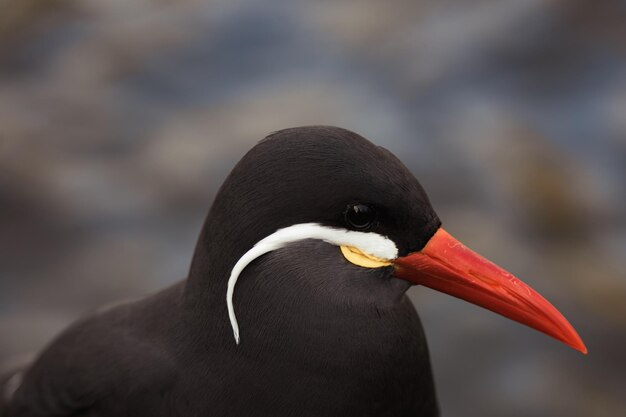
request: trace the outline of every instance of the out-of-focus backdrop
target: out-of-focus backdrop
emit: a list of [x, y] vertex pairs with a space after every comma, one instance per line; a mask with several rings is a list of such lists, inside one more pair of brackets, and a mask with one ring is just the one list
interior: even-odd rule
[[586, 357], [541, 334], [469, 304], [421, 287], [409, 291], [424, 322], [429, 340], [440, 402], [445, 416], [626, 416], [626, 65], [626, 3], [617, 0], [337, 1], [65, 0], [0, 0], [0, 361], [40, 349], [71, 321], [103, 304], [152, 292], [186, 275], [197, 233], [219, 185], [242, 154], [272, 130], [306, 124], [332, 124], [352, 129], [395, 152], [422, 181], [447, 229], [474, 249], [516, 273], [551, 300], [579, 330], [591, 353]]

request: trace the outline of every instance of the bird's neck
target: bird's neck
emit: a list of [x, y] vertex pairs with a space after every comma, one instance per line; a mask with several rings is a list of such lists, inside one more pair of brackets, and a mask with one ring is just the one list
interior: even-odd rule
[[[200, 327], [195, 335], [200, 338], [194, 345], [197, 354], [183, 356], [196, 359], [190, 366], [204, 368], [207, 375], [219, 375], [225, 392], [241, 391], [254, 393], [249, 401], [262, 401], [249, 407], [263, 408], [262, 398], [277, 398], [278, 406], [288, 409], [306, 408], [319, 411], [318, 415], [369, 415], [376, 409], [378, 415], [406, 415], [409, 409], [413, 415], [432, 416], [436, 411], [436, 402], [426, 343], [419, 319], [410, 301], [405, 296], [378, 309], [355, 305], [348, 309], [338, 303], [328, 304], [328, 297], [312, 291], [284, 292], [289, 283], [267, 271], [269, 260], [248, 266], [242, 275], [235, 297], [235, 305], [241, 329], [241, 344], [235, 343], [228, 320], [225, 300], [226, 278], [210, 285], [219, 292], [204, 295], [207, 299], [199, 301], [193, 314], [203, 312], [193, 322]], [[211, 381], [198, 381], [198, 386], [205, 386]], [[333, 399], [321, 404], [317, 398]]]

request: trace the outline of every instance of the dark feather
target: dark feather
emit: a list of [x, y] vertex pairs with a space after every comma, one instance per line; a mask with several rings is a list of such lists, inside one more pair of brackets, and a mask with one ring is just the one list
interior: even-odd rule
[[255, 243], [280, 228], [299, 223], [315, 222], [334, 227], [345, 227], [343, 213], [347, 204], [361, 202], [375, 205], [381, 213], [375, 231], [394, 240], [401, 254], [421, 248], [439, 226], [439, 221], [419, 183], [395, 156], [347, 130], [329, 127], [306, 127], [277, 132], [259, 143], [238, 164], [219, 191], [200, 235], [188, 279], [151, 297], [110, 308], [77, 322], [52, 343], [24, 374], [24, 380], [4, 411], [11, 417], [91, 416], [106, 417], [131, 416], [435, 416], [437, 407], [426, 342], [418, 316], [405, 294], [409, 284], [392, 277], [391, 268], [367, 269], [347, 263], [337, 247], [321, 241], [304, 240], [258, 258], [242, 272], [235, 295], [242, 339], [240, 346], [234, 343], [225, 303], [227, 277], [236, 261]]

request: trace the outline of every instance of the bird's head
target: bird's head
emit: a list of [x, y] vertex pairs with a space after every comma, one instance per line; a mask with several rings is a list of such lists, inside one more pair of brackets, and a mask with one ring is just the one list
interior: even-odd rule
[[[236, 284], [241, 273], [257, 258], [312, 239], [323, 243], [326, 250], [303, 254], [300, 250], [297, 258], [313, 276], [318, 268], [329, 280], [362, 279], [359, 291], [369, 291], [372, 298], [383, 288], [401, 295], [412, 285], [423, 285], [468, 301], [539, 330], [584, 353], [586, 349], [578, 334], [561, 314], [546, 300], [516, 277], [467, 248], [444, 230], [422, 187], [408, 169], [390, 152], [349, 131], [333, 127], [317, 126], [287, 129], [272, 134], [255, 146], [236, 166], [220, 190], [208, 218], [198, 249], [201, 253], [209, 242], [231, 260], [227, 263], [228, 283], [225, 297], [236, 342], [241, 342], [236, 313]], [[350, 285], [344, 283], [335, 287], [350, 291]], [[207, 257], [197, 251], [196, 257]]]

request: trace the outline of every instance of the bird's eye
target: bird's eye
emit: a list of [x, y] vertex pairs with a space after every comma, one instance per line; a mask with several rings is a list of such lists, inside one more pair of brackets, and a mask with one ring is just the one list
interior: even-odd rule
[[345, 213], [345, 219], [348, 225], [356, 229], [362, 230], [370, 228], [376, 220], [377, 216], [376, 210], [372, 207], [368, 205], [362, 204], [352, 204], [354, 205], [349, 205]]

